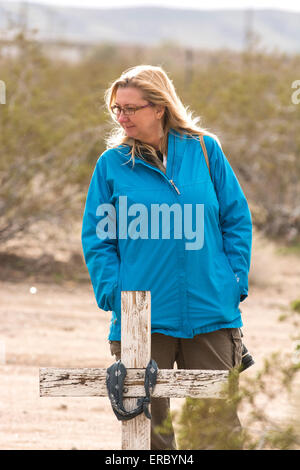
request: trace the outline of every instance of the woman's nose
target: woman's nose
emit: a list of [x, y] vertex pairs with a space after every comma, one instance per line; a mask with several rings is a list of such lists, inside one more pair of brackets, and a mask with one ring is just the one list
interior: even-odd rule
[[127, 116], [122, 112], [124, 111], [121, 111], [118, 117], [118, 122], [122, 123], [123, 122], [128, 122], [129, 120], [128, 116]]

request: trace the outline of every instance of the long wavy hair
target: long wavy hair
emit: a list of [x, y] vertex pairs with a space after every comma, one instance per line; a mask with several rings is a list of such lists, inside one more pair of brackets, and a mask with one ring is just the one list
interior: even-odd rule
[[113, 148], [120, 145], [129, 145], [131, 155], [132, 165], [134, 166], [136, 156], [153, 164], [165, 173], [165, 167], [157, 155], [155, 148], [150, 145], [128, 136], [111, 111], [111, 107], [115, 104], [116, 95], [118, 88], [134, 87], [140, 90], [144, 99], [154, 105], [162, 105], [165, 109], [162, 119], [162, 136], [160, 144], [160, 150], [163, 154], [167, 154], [168, 136], [169, 131], [173, 129], [182, 134], [188, 135], [189, 137], [198, 139], [200, 135], [209, 135], [215, 138], [219, 142], [216, 136], [200, 126], [200, 117], [194, 117], [188, 107], [185, 107], [177, 94], [172, 81], [161, 67], [149, 65], [139, 65], [125, 70], [118, 79], [114, 81], [106, 91], [104, 96], [106, 105], [112, 119], [116, 124], [106, 139], [107, 148]]

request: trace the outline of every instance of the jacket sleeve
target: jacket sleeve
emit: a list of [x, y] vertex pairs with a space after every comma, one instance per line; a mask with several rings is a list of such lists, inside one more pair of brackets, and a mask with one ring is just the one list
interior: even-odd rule
[[219, 203], [219, 216], [220, 228], [222, 233], [224, 250], [240, 287], [240, 301], [243, 301], [248, 295], [248, 276], [250, 268], [252, 241], [252, 224], [251, 215], [246, 198], [232, 168], [218, 143], [213, 138], [205, 138], [205, 142], [207, 146], [212, 178]]
[[[106, 178], [106, 168], [104, 160], [100, 155], [95, 168], [91, 180], [87, 195], [82, 224], [82, 229], [81, 238], [84, 256], [91, 280], [97, 303], [100, 308], [105, 311], [116, 311], [116, 308], [120, 309], [119, 273], [120, 263], [117, 244], [117, 237], [108, 238], [104, 239], [103, 231], [99, 229], [99, 223], [101, 219], [99, 216], [99, 206], [103, 204], [109, 204], [114, 211], [114, 207], [111, 204], [111, 196], [109, 187]], [[116, 226], [116, 221], [114, 216], [110, 214], [110, 222]], [[101, 214], [107, 217], [108, 213]], [[116, 304], [118, 301], [118, 308]]]

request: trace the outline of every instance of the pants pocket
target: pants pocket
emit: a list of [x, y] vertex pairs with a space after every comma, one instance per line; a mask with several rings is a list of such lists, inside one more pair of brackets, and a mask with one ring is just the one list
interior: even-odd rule
[[242, 359], [242, 344], [241, 333], [239, 328], [231, 328], [230, 331], [231, 338], [233, 346], [233, 367], [238, 367], [241, 365]]

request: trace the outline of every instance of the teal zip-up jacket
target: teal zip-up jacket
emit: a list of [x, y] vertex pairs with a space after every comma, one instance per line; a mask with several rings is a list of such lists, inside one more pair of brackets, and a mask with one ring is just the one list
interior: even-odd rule
[[[112, 312], [109, 340], [121, 340], [121, 290], [151, 290], [151, 321], [152, 333], [157, 332], [176, 337], [191, 338], [198, 334], [225, 328], [242, 327], [242, 322], [239, 304], [248, 296], [248, 275], [250, 267], [252, 236], [251, 216], [246, 198], [228, 161], [217, 141], [212, 136], [204, 136], [210, 167], [211, 177], [198, 139], [171, 129], [168, 135], [168, 151], [166, 173], [136, 156], [134, 167], [130, 158], [130, 146], [123, 145], [107, 150], [99, 157], [92, 176], [87, 196], [82, 225], [82, 243], [84, 255], [99, 309]], [[155, 220], [153, 209], [161, 208], [163, 215]]]

